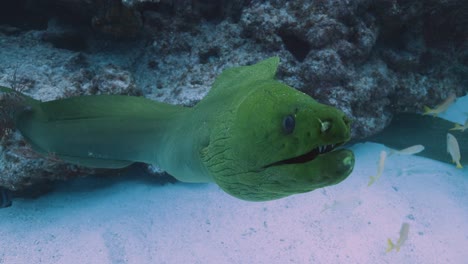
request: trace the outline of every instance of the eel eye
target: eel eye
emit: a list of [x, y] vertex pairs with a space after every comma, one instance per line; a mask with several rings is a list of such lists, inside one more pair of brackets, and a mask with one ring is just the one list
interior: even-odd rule
[[291, 115], [287, 115], [289, 116], [284, 117], [282, 125], [283, 126], [283, 130], [285, 134], [290, 134], [294, 131], [295, 125], [295, 120], [294, 116]]

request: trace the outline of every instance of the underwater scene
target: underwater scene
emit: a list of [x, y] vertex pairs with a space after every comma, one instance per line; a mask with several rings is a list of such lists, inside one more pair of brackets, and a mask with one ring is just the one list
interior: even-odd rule
[[3, 0], [0, 6], [0, 264], [61, 263], [327, 263], [409, 263], [413, 264], [468, 263], [468, 0], [426, 0], [404, 1], [380, 0], [218, 0]]

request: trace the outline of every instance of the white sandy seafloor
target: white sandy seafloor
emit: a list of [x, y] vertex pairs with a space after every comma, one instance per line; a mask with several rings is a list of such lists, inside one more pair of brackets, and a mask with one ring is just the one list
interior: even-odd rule
[[[86, 179], [66, 183], [57, 191], [34, 200], [15, 199], [12, 207], [0, 210], [0, 263], [242, 263], [438, 263], [468, 263], [468, 168], [457, 169], [452, 165], [416, 156], [389, 156], [382, 177], [368, 188], [369, 176], [376, 174], [379, 151], [387, 149], [380, 144], [365, 143], [352, 146], [356, 156], [355, 170], [347, 179], [338, 185], [270, 202], [245, 202], [229, 196], [214, 184], [186, 184], [182, 183], [159, 185], [139, 179]], [[405, 221], [410, 225], [408, 238], [399, 251], [386, 252], [388, 238], [398, 241], [400, 228]], [[460, 112], [467, 112], [465, 98], [449, 111], [457, 119]]]

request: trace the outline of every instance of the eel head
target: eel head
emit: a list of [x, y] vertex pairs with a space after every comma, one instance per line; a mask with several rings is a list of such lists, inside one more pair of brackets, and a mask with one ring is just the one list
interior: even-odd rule
[[231, 117], [224, 117], [220, 125], [213, 130], [210, 143], [202, 152], [202, 160], [217, 184], [226, 192], [241, 199], [253, 201], [264, 201], [276, 199], [299, 193], [308, 192], [318, 188], [336, 184], [342, 181], [352, 172], [354, 165], [354, 154], [349, 150], [339, 148], [350, 139], [350, 121], [343, 112], [333, 107], [318, 103], [309, 96], [275, 80], [262, 80], [254, 83], [245, 94], [233, 110], [229, 111]]

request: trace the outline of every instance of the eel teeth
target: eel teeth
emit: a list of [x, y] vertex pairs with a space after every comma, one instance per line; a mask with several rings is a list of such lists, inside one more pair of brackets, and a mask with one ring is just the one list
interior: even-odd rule
[[339, 144], [329, 144], [331, 145], [325, 145], [319, 146], [316, 148], [316, 152], [317, 150], [319, 154], [321, 154], [326, 153], [331, 151]]
[[336, 147], [340, 146], [344, 143], [336, 143], [338, 144], [334, 144], [324, 145], [318, 146], [307, 153], [304, 154], [299, 156], [280, 161], [275, 162], [265, 166], [263, 167], [266, 168], [277, 165], [287, 164], [304, 163], [312, 160], [316, 158], [318, 155], [326, 153], [332, 151]]

